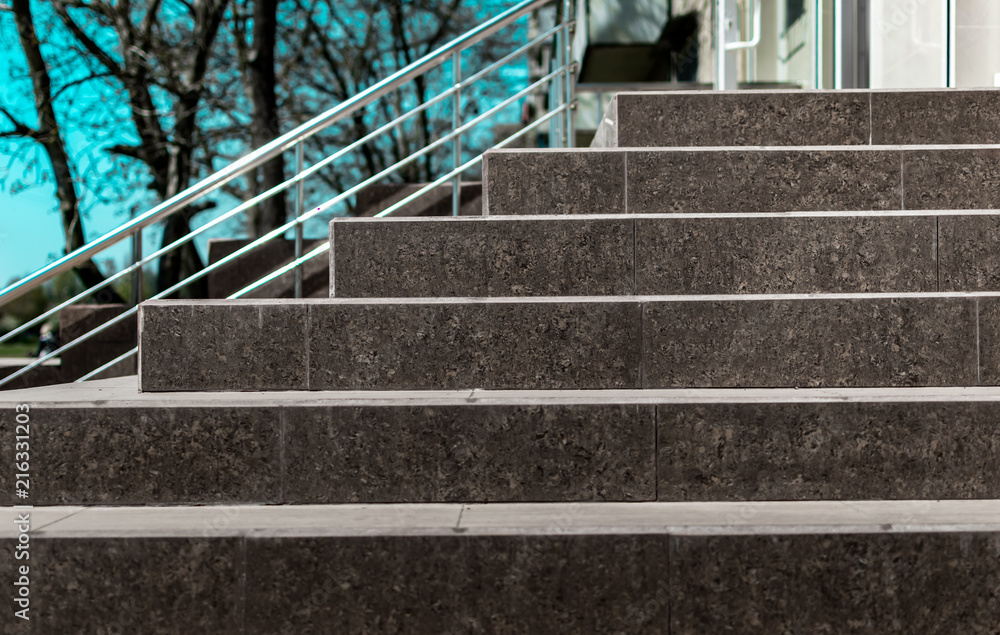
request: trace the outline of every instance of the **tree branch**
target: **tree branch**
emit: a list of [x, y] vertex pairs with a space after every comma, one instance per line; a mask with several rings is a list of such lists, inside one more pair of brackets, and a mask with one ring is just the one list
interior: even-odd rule
[[16, 118], [4, 107], [0, 107], [0, 111], [11, 123], [14, 127], [13, 130], [0, 133], [0, 137], [6, 138], [9, 137], [20, 137], [29, 138], [38, 141], [40, 136], [38, 131], [28, 126]]
[[52, 100], [55, 101], [67, 90], [73, 87], [78, 86], [93, 80], [106, 78], [114, 76], [109, 72], [105, 73], [100, 73], [88, 76], [87, 77], [72, 81], [58, 88], [52, 96]]
[[57, 14], [65, 25], [79, 42], [83, 45], [88, 52], [92, 55], [113, 74], [120, 77], [124, 70], [99, 46], [93, 41], [73, 19], [69, 14], [66, 4], [66, 0], [53, 0], [53, 7]]

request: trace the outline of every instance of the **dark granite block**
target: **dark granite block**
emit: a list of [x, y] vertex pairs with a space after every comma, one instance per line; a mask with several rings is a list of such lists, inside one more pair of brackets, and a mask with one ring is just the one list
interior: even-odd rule
[[426, 222], [416, 221], [375, 220], [364, 222], [339, 218], [330, 223], [331, 247], [331, 297], [362, 297], [487, 296], [486, 260], [489, 238], [483, 223], [459, 221]]
[[716, 93], [622, 93], [618, 95], [618, 146], [625, 147], [744, 146], [865, 145], [869, 139], [869, 99], [867, 93], [798, 91], [780, 92], [748, 92], [734, 91], [728, 94]]
[[974, 385], [976, 379], [975, 300], [969, 299], [825, 299], [681, 302], [652, 302], [644, 305], [643, 324], [644, 388], [662, 387], [931, 386]]
[[483, 304], [388, 305], [384, 304], [325, 304], [310, 307], [309, 376], [311, 390], [380, 389], [440, 389], [481, 386], [483, 377], [488, 376], [494, 352], [489, 350], [489, 318]]
[[673, 501], [924, 499], [1000, 499], [1000, 448], [996, 436], [996, 403], [897, 403], [735, 404], [662, 405], [658, 407], [658, 431], [659, 501]]
[[310, 390], [377, 389], [392, 390], [485, 388], [542, 389], [628, 388], [638, 385], [639, 304], [630, 302], [454, 303], [345, 304], [333, 303], [314, 304], [310, 308]]
[[556, 221], [531, 219], [517, 220], [436, 221], [335, 221], [330, 224], [335, 247], [331, 256], [335, 280], [334, 297], [392, 297], [617, 295], [633, 293], [634, 232], [631, 219], [595, 219], [582, 217]]
[[1000, 537], [996, 534], [927, 534], [902, 534], [751, 536], [680, 536], [673, 538], [670, 559], [670, 630], [671, 634], [735, 633], [996, 633], [1000, 590]]
[[903, 150], [904, 209], [1000, 209], [1000, 149], [951, 149], [945, 150]]
[[938, 218], [939, 234], [938, 242], [940, 291], [1000, 291], [1000, 216], [981, 216], [942, 216]]
[[246, 390], [307, 389], [306, 338], [306, 307], [301, 302], [255, 301], [193, 301], [189, 302], [157, 301], [144, 303], [140, 309], [140, 390], [149, 392], [193, 390]]
[[652, 406], [467, 406], [407, 407], [309, 408], [286, 409], [286, 503], [386, 502], [453, 502], [626, 501], [655, 499], [655, 426]]
[[72, 540], [35, 540], [34, 548], [44, 561], [44, 573], [38, 577], [34, 591], [38, 606], [36, 633], [241, 633], [243, 626], [241, 583], [244, 562], [240, 539], [77, 538]]
[[[38, 620], [37, 600], [33, 585], [38, 581], [44, 569], [39, 558], [31, 554], [30, 542], [28, 552], [29, 558], [14, 558], [18, 544], [16, 539], [0, 539], [0, 578], [4, 583], [7, 594], [5, 598], [4, 617], [0, 622], [0, 635], [25, 635], [38, 632], [34, 627]], [[26, 620], [14, 613], [25, 608], [14, 599], [21, 599], [20, 588], [26, 588], [28, 594]], [[22, 566], [27, 566], [27, 585], [21, 584]], [[16, 514], [5, 515], [5, 518], [16, 517]]]
[[636, 223], [636, 294], [685, 294], [886, 292], [937, 291], [934, 247], [936, 221], [935, 217], [853, 217], [849, 218], [637, 218]]
[[[36, 505], [89, 504], [277, 503], [281, 501], [280, 430], [279, 411], [275, 408], [35, 408], [31, 414], [31, 461], [33, 473], [40, 475], [32, 480], [31, 503]], [[4, 416], [0, 432], [12, 439], [14, 431]], [[4, 490], [4, 500], [14, 503], [12, 486]]]
[[960, 144], [1000, 144], [1000, 101], [996, 90], [939, 90], [934, 91], [912, 91], [872, 92], [872, 143], [878, 145]]
[[980, 298], [977, 300], [978, 306], [979, 363], [980, 374], [979, 385], [993, 386], [1000, 385], [1000, 298]]
[[655, 535], [620, 535], [616, 536], [547, 536], [361, 537], [336, 540], [294, 539], [249, 540], [247, 544], [247, 633], [299, 633], [324, 632], [332, 624], [342, 633], [412, 633], [457, 634], [488, 632], [507, 633], [609, 633], [620, 632], [667, 633], [669, 538]]
[[900, 155], [898, 151], [853, 149], [847, 150], [659, 150], [627, 152], [627, 212], [636, 214], [681, 212], [700, 213], [733, 212], [833, 211], [895, 210], [901, 206]]
[[561, 220], [541, 221], [534, 220], [490, 222], [491, 234], [487, 262], [488, 295], [492, 297], [511, 296], [587, 296], [628, 295], [634, 293], [634, 220], [574, 218]]
[[625, 154], [620, 152], [577, 150], [561, 151], [488, 151], [483, 159], [485, 188], [484, 213], [490, 215], [580, 214], [596, 213], [609, 214], [625, 213]]

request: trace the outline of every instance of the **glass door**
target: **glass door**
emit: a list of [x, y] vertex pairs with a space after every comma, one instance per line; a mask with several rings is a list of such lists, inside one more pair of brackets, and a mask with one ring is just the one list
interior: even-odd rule
[[749, 81], [762, 84], [769, 83], [808, 88], [822, 88], [825, 84], [823, 75], [824, 59], [824, 27], [827, 23], [822, 0], [784, 0], [774, 1], [756, 0], [763, 2], [761, 21], [762, 32], [759, 45], [747, 52], [745, 63]]
[[[817, 88], [832, 87], [833, 67], [833, 16], [835, 0], [719, 0], [718, 7], [727, 12], [721, 23], [717, 23], [717, 41], [726, 41], [728, 52], [723, 69], [730, 74], [735, 67], [736, 80], [742, 88]], [[733, 79], [730, 75], [726, 84], [733, 88]]]
[[1000, 0], [950, 0], [950, 12], [953, 18], [949, 23], [951, 29], [949, 41], [954, 42], [949, 61], [949, 87], [1000, 87]]
[[870, 88], [885, 88], [1000, 87], [1000, 3], [996, 0], [869, 0]]
[[870, 72], [870, 88], [938, 88], [947, 86], [948, 61], [947, 56], [948, 26], [948, 0], [869, 0]]

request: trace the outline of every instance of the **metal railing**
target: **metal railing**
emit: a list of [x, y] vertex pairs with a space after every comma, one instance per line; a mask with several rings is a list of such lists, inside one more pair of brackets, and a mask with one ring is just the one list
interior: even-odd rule
[[[451, 142], [452, 169], [376, 215], [388, 216], [450, 181], [452, 185], [452, 214], [459, 214], [461, 175], [482, 161], [482, 153], [462, 164], [462, 136], [520, 100], [547, 89], [549, 107], [548, 112], [492, 147], [500, 148], [549, 123], [551, 145], [566, 147], [573, 143], [574, 70], [572, 50], [573, 0], [525, 0], [333, 108], [303, 124], [121, 226], [0, 291], [0, 307], [85, 262], [106, 249], [128, 239], [133, 240], [133, 264], [1, 336], [0, 343], [24, 333], [70, 305], [80, 301], [119, 280], [133, 276], [133, 307], [0, 380], [0, 387], [136, 314], [141, 300], [142, 268], [222, 223], [233, 218], [269, 198], [294, 188], [294, 218], [148, 299], [163, 299], [291, 230], [295, 232], [293, 261], [227, 297], [237, 299], [294, 270], [294, 297], [302, 297], [302, 264], [330, 249], [327, 241], [303, 255], [303, 223], [333, 209], [364, 189]], [[451, 131], [402, 159], [306, 212], [304, 208], [304, 184], [306, 179], [377, 138], [402, 127], [407, 120], [450, 97], [453, 110]], [[141, 247], [143, 230], [174, 215], [201, 198], [219, 191], [226, 185], [288, 151], [295, 151], [295, 175], [282, 183], [242, 203], [168, 245], [143, 257]], [[419, 77], [451, 62], [452, 85], [384, 125], [306, 168], [304, 164], [304, 143], [311, 138]], [[462, 120], [461, 92], [514, 60], [551, 44], [553, 53], [551, 67], [546, 74], [467, 122]], [[462, 75], [462, 52], [547, 5], [557, 9], [554, 25], [503, 57], [464, 79]], [[134, 348], [76, 380], [84, 381], [137, 354]]]

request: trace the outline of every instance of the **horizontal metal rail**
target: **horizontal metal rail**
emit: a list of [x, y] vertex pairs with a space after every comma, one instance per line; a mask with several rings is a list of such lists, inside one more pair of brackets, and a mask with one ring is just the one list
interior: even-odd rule
[[[233, 261], [272, 239], [339, 204], [362, 189], [393, 173], [455, 137], [460, 135], [493, 116], [523, 97], [537, 91], [575, 67], [572, 63], [554, 70], [453, 131], [306, 213], [265, 234], [241, 248], [153, 296], [149, 299], [161, 299]], [[0, 387], [40, 365], [136, 313], [137, 308], [133, 307], [67, 344], [27, 365], [18, 371], [0, 379]], [[193, 231], [171, 244], [151, 254], [95, 287], [101, 287], [159, 257], [215, 224], [222, 222], [247, 208], [252, 201], [261, 199], [266, 193], [237, 207], [202, 227]], [[385, 216], [481, 161], [482, 154], [407, 197], [379, 215]], [[569, 104], [564, 104], [504, 141], [504, 145], [569, 108]], [[314, 171], [310, 168], [270, 190], [271, 194], [295, 183]], [[129, 356], [126, 354], [85, 375], [80, 381], [90, 378]], [[45, 314], [46, 316], [91, 293], [93, 289], [82, 293]], [[383, 132], [392, 126], [394, 122], [380, 128]], [[300, 264], [305, 261], [300, 258], [294, 262]], [[33, 320], [36, 324], [44, 316]], [[254, 287], [261, 286], [273, 277]]]
[[[306, 262], [321, 255], [330, 249], [330, 242], [326, 241], [309, 252], [229, 296], [228, 299], [238, 299], [304, 264]], [[376, 217], [388, 215], [444, 183], [448, 180], [482, 161], [483, 153], [405, 198], [399, 201], [383, 212]], [[575, 103], [565, 104], [541, 117], [524, 128], [496, 144], [493, 148], [502, 148], [569, 109], [575, 107]], [[139, 347], [134, 347], [114, 359], [76, 380], [77, 383], [87, 381], [118, 364], [136, 355]]]
[[333, 108], [290, 131], [119, 227], [0, 291], [0, 306], [19, 297], [44, 283], [86, 261], [98, 253], [131, 236], [138, 231], [162, 220], [294, 147], [298, 143], [335, 124], [387, 94], [451, 58], [452, 54], [467, 49], [535, 10], [551, 3], [554, 0], [525, 0], [393, 74]]
[[521, 47], [456, 85], [449, 88], [386, 124], [371, 132], [276, 186], [242, 203], [186, 234], [169, 245], [163, 247], [123, 270], [108, 277], [101, 282], [16, 328], [0, 336], [0, 344], [17, 336], [42, 322], [64, 308], [83, 299], [108, 285], [190, 241], [211, 229], [262, 202], [300, 183], [315, 173], [370, 141], [375, 139], [430, 107], [442, 101], [455, 92], [470, 85], [551, 38], [564, 27], [560, 25], [550, 29]]

